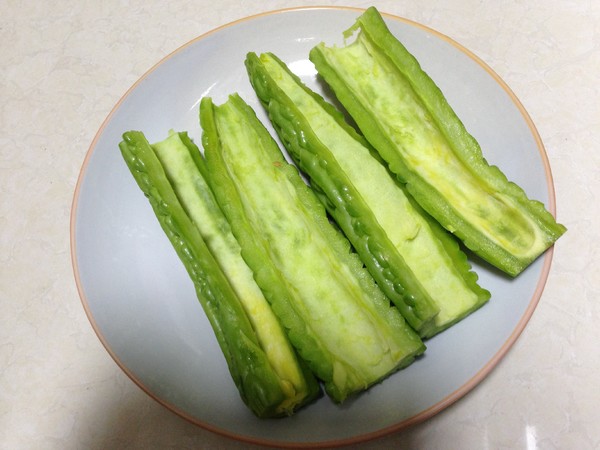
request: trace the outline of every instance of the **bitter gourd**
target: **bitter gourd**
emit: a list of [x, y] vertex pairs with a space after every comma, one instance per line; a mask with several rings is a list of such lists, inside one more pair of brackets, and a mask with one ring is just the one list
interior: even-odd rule
[[310, 51], [310, 58], [317, 70], [355, 121], [362, 132], [420, 205], [444, 227], [460, 238], [468, 248], [509, 275], [516, 276], [556, 241], [567, 229], [558, 223], [541, 202], [529, 199], [521, 188], [508, 180], [498, 167], [488, 164], [477, 141], [468, 132], [432, 79], [422, 70], [418, 62], [389, 30], [376, 8], [370, 7], [344, 35], [358, 34], [349, 45], [328, 47], [322, 42]]
[[342, 402], [350, 395], [360, 392], [412, 361], [426, 349], [421, 340], [379, 289], [343, 236], [328, 220], [325, 209], [301, 177], [295, 167], [287, 162], [277, 144], [249, 106], [235, 93], [222, 105], [216, 106], [210, 97], [203, 97], [200, 107], [204, 152], [209, 172], [209, 182], [242, 248], [242, 255], [255, 274], [256, 279], [288, 333], [291, 342], [312, 370], [324, 383], [326, 392], [335, 402]]

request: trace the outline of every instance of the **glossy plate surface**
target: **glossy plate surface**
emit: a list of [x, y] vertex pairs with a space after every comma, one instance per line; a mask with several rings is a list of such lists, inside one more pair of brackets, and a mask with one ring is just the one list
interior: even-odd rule
[[[287, 446], [310, 446], [356, 442], [391, 432], [429, 418], [468, 392], [491, 371], [521, 333], [539, 300], [550, 267], [551, 249], [514, 281], [472, 258], [481, 284], [492, 292], [491, 302], [465, 320], [427, 342], [426, 356], [340, 408], [324, 398], [290, 418], [266, 421], [256, 419], [240, 400], [216, 341], [186, 273], [120, 155], [118, 147], [123, 132], [132, 129], [143, 130], [151, 142], [163, 139], [170, 129], [187, 130], [199, 145], [198, 105], [201, 98], [209, 94], [218, 105], [231, 93], [238, 92], [256, 111], [265, 124], [269, 123], [248, 81], [243, 62], [248, 51], [277, 53], [311, 88], [323, 93], [307, 52], [320, 41], [342, 44], [342, 32], [353, 24], [360, 10], [333, 8], [310, 8], [278, 11], [244, 19], [215, 30], [188, 43], [158, 63], [135, 84], [117, 104], [100, 129], [87, 154], [76, 189], [71, 220], [72, 257], [77, 285], [86, 311], [97, 334], [114, 359], [143, 390], [170, 409], [205, 428], [245, 441]], [[498, 165], [510, 178], [554, 212], [554, 196], [551, 173], [543, 147], [531, 121], [514, 95], [488, 67], [460, 45], [428, 28], [397, 17], [385, 16], [388, 26], [436, 81], [470, 132], [478, 139], [489, 162]]]

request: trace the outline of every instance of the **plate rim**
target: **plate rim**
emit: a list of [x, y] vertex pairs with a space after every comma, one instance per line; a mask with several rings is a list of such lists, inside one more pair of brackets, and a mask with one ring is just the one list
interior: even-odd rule
[[[162, 57], [141, 75], [120, 97], [102, 122], [87, 150], [80, 168], [73, 194], [70, 216], [70, 254], [72, 268], [78, 294], [86, 315], [95, 333], [107, 352], [129, 379], [151, 398], [170, 411], [199, 427], [232, 440], [271, 447], [296, 448], [312, 448], [333, 447], [355, 444], [383, 437], [409, 428], [426, 421], [449, 407], [477, 387], [492, 371], [505, 356], [521, 335], [532, 316], [541, 298], [551, 267], [554, 251], [554, 245], [547, 249], [543, 256], [543, 263], [536, 287], [526, 308], [513, 330], [504, 343], [482, 368], [457, 389], [428, 408], [408, 418], [389, 426], [355, 436], [324, 441], [300, 442], [273, 440], [244, 435], [229, 429], [209, 424], [189, 414], [155, 394], [134, 375], [124, 362], [119, 359], [108, 343], [91, 311], [80, 275], [77, 254], [76, 228], [81, 186], [86, 175], [92, 155], [103, 132], [121, 105], [143, 80], [170, 59], [192, 45], [222, 30], [263, 17], [312, 10], [345, 11], [364, 12], [366, 7], [332, 6], [310, 6], [290, 7], [265, 11], [233, 20], [203, 33], [179, 46]], [[426, 25], [398, 15], [379, 11], [385, 19], [398, 21], [420, 29], [448, 43], [467, 56], [487, 72], [509, 97], [525, 121], [534, 140], [543, 166], [548, 196], [547, 210], [556, 218], [556, 200], [553, 176], [545, 146], [533, 121], [522, 103], [505, 81], [486, 63], [473, 52], [449, 36]]]

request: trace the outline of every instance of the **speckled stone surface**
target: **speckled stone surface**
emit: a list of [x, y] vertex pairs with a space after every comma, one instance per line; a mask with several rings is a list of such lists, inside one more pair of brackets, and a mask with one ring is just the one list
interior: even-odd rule
[[530, 114], [544, 142], [554, 177], [558, 219], [570, 229], [556, 246], [552, 268], [541, 301], [521, 337], [492, 373], [468, 395], [430, 420], [405, 431], [358, 445], [352, 448], [501, 449], [600, 449], [600, 348], [600, 226], [600, 83], [600, 3], [589, 1], [371, 1], [318, 2], [308, 1], [170, 1], [38, 2], [27, 0], [0, 3], [0, 362], [0, 449], [201, 448], [252, 448], [192, 425], [151, 400], [119, 369], [98, 340], [79, 300], [71, 265], [69, 235], [71, 204], [80, 168], [93, 137], [115, 103], [141, 75], [164, 56], [200, 34], [231, 21], [267, 10], [306, 5], [377, 6], [380, 10], [411, 19], [442, 32], [474, 52], [506, 81]]

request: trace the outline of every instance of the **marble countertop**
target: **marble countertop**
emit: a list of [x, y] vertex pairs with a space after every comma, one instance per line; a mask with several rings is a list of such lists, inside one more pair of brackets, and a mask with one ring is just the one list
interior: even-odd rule
[[40, 2], [26, 1], [0, 4], [1, 75], [0, 138], [0, 439], [1, 449], [166, 448], [254, 448], [192, 425], [148, 397], [118, 367], [101, 344], [87, 318], [78, 295], [71, 265], [69, 223], [74, 190], [84, 157], [100, 125], [125, 91], [158, 60], [193, 38], [223, 24], [266, 10], [312, 5], [377, 6], [380, 11], [408, 18], [440, 31], [474, 52], [505, 80], [530, 114], [544, 143], [554, 178], [558, 219], [570, 230], [557, 243], [547, 284], [536, 311], [518, 341], [487, 378], [461, 400], [429, 420], [407, 430], [353, 446], [357, 448], [498, 449], [600, 449], [600, 349], [600, 301], [600, 169], [600, 3], [569, 1], [479, 1], [471, 0], [415, 2], [403, 1], [282, 1], [169, 1]]

